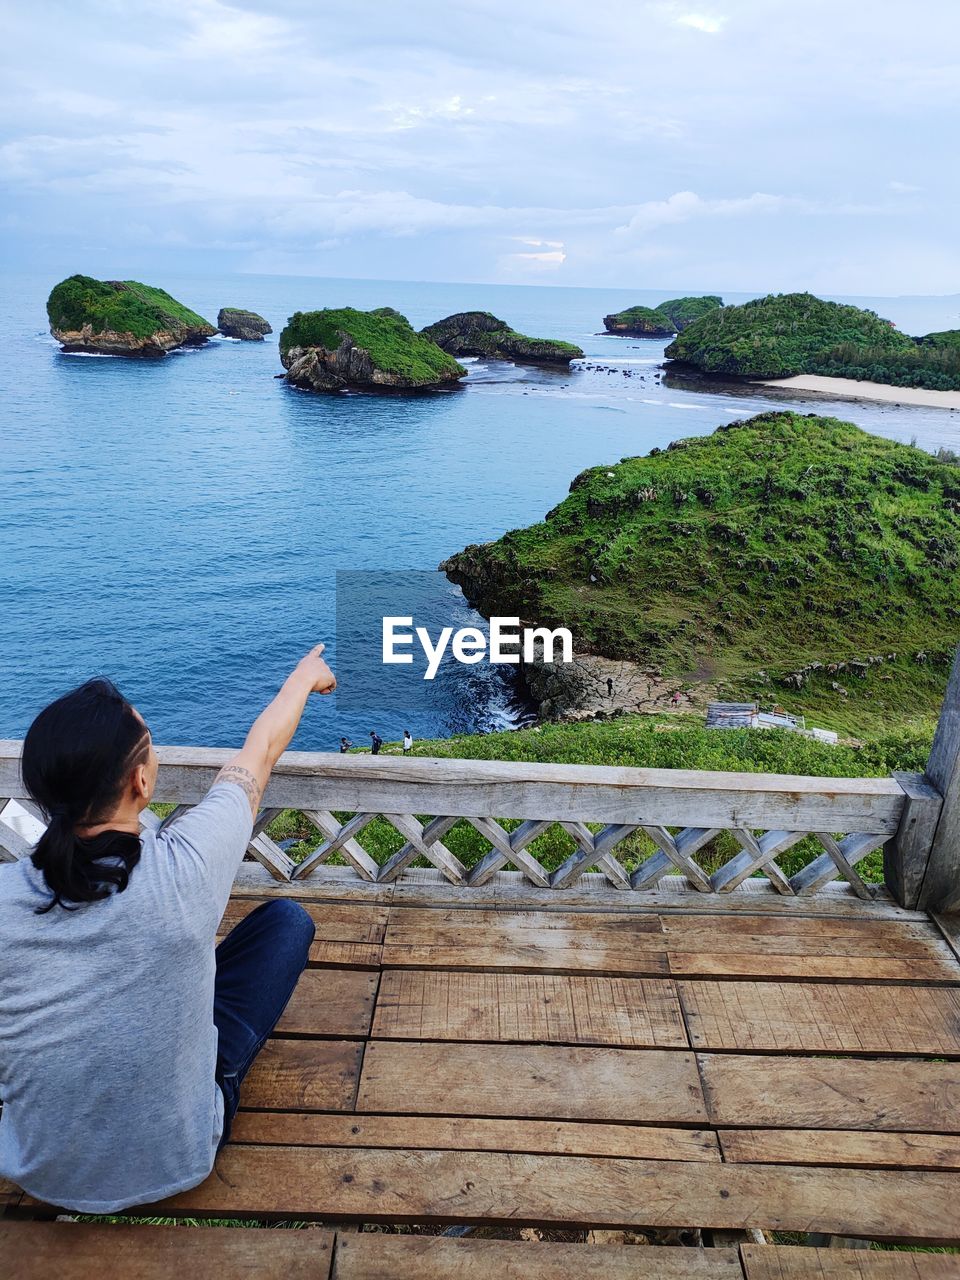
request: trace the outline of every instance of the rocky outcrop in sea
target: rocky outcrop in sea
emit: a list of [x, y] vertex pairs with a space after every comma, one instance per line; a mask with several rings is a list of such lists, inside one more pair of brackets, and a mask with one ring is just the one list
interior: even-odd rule
[[75, 274], [56, 285], [48, 298], [47, 309], [51, 334], [62, 344], [64, 351], [136, 356], [161, 356], [179, 347], [202, 344], [217, 332], [213, 325], [160, 288], [135, 281], [106, 281]]
[[487, 312], [473, 311], [453, 314], [421, 330], [422, 335], [456, 357], [481, 357], [509, 360], [525, 363], [568, 366], [571, 361], [583, 357], [583, 350], [573, 344], [557, 340], [531, 338], [512, 329], [506, 322]]
[[217, 319], [217, 329], [225, 336], [246, 341], [263, 341], [265, 336], [273, 332], [272, 327], [261, 315], [249, 310], [229, 307], [220, 309]]
[[368, 312], [344, 308], [293, 314], [280, 336], [280, 353], [288, 383], [303, 389], [321, 392], [335, 392], [352, 389], [411, 391], [433, 390], [455, 385], [468, 371], [449, 354], [415, 331], [403, 315], [388, 307]]
[[673, 337], [677, 333], [681, 333], [699, 318], [723, 307], [723, 299], [718, 295], [702, 295], [669, 299], [652, 308], [639, 305], [605, 316], [603, 322], [607, 332], [618, 335], [657, 338]]
[[637, 306], [620, 313], [609, 314], [602, 319], [606, 332], [622, 336], [631, 336], [653, 338], [672, 338], [677, 332], [675, 325], [667, 316], [654, 309], [641, 306]]

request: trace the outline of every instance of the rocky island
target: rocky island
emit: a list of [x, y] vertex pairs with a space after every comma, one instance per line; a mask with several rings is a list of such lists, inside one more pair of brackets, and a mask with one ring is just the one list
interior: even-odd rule
[[336, 392], [351, 389], [417, 391], [454, 386], [468, 371], [438, 345], [416, 332], [405, 317], [390, 307], [367, 312], [346, 308], [294, 313], [281, 333], [279, 341], [281, 359], [289, 383], [300, 388], [324, 392]]
[[820, 299], [806, 292], [765, 297], [705, 314], [682, 331], [664, 352], [669, 360], [708, 375], [761, 380], [786, 378], [804, 374], [872, 381], [876, 383], [943, 390], [960, 389], [960, 332], [948, 331], [915, 338], [905, 334], [873, 311]]
[[484, 616], [518, 616], [527, 624], [570, 627], [577, 659], [573, 665], [533, 664], [524, 673], [545, 715], [576, 716], [618, 710], [659, 710], [682, 687], [685, 706], [722, 694], [736, 701], [765, 696], [809, 712], [844, 705], [848, 719], [880, 712], [912, 719], [931, 709], [942, 694], [943, 667], [960, 637], [960, 467], [830, 417], [768, 412], [640, 457], [586, 470], [573, 481], [569, 495], [542, 522], [459, 552], [440, 566]]
[[217, 331], [206, 319], [180, 303], [164, 290], [135, 281], [104, 281], [78, 274], [61, 281], [51, 291], [46, 305], [51, 333], [67, 352], [95, 352], [117, 355], [161, 356], [179, 347], [202, 344]]
[[573, 344], [556, 340], [532, 338], [517, 332], [489, 312], [473, 311], [451, 315], [421, 330], [422, 335], [455, 357], [484, 357], [526, 363], [568, 366], [572, 360], [582, 358], [584, 354], [581, 348]]
[[656, 338], [670, 337], [682, 331], [700, 317], [724, 306], [721, 298], [715, 294], [671, 299], [659, 304], [654, 308], [639, 305], [605, 316], [603, 323], [608, 333], [624, 336], [634, 336]]
[[225, 336], [246, 341], [263, 341], [265, 336], [274, 332], [269, 323], [259, 314], [249, 310], [237, 308], [220, 308], [217, 319], [217, 330]]

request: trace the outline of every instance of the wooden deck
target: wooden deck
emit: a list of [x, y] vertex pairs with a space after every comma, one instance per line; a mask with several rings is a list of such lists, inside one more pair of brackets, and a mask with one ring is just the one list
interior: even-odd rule
[[[698, 895], [651, 895], [643, 908], [560, 904], [449, 906], [444, 886], [424, 875], [422, 885], [388, 886], [362, 900], [337, 900], [336, 883], [275, 886], [303, 902], [318, 924], [311, 962], [278, 1028], [245, 1082], [232, 1141], [203, 1185], [150, 1208], [150, 1215], [308, 1221], [338, 1226], [342, 1240], [310, 1232], [308, 1275], [366, 1276], [590, 1275], [598, 1253], [609, 1276], [932, 1276], [960, 1274], [960, 1257], [857, 1252], [845, 1262], [836, 1250], [744, 1248], [638, 1250], [523, 1242], [495, 1263], [487, 1242], [356, 1232], [356, 1224], [534, 1226], [557, 1231], [694, 1227], [722, 1231], [797, 1232], [922, 1243], [960, 1241], [960, 961], [946, 933], [926, 915], [838, 890], [806, 903], [748, 894], [735, 911], [719, 912]], [[242, 1252], [276, 1245], [275, 1274], [302, 1274], [281, 1261], [303, 1233], [243, 1232], [229, 1246]], [[262, 900], [264, 882], [251, 872], [228, 908], [224, 931]], [[18, 1219], [41, 1208], [8, 1187], [8, 1212]], [[13, 1221], [6, 1224], [8, 1246], [46, 1224]], [[161, 1252], [189, 1247], [176, 1233], [156, 1237]]]
[[[960, 924], [945, 912], [960, 909], [960, 659], [956, 661], [926, 773], [864, 779], [290, 753], [275, 768], [222, 928], [224, 932], [267, 896], [298, 899], [318, 923], [309, 969], [245, 1083], [231, 1142], [202, 1186], [129, 1216], [312, 1225], [312, 1230], [261, 1230], [51, 1222], [56, 1211], [0, 1184], [0, 1280], [159, 1280], [184, 1271], [193, 1280], [249, 1275], [317, 1280], [681, 1280], [938, 1280], [960, 1276], [960, 1255], [817, 1246], [873, 1242], [960, 1245]], [[0, 743], [0, 860], [27, 856], [41, 816], [21, 785], [18, 743]], [[227, 752], [163, 747], [156, 799], [186, 809], [203, 798]], [[269, 832], [284, 809], [315, 831], [310, 853], [295, 862]], [[859, 874], [869, 853], [883, 847], [884, 887]], [[699, 861], [718, 836], [726, 861]]]

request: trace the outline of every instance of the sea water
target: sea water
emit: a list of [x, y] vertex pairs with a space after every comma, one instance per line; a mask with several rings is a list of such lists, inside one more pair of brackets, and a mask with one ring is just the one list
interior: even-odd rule
[[[837, 414], [871, 431], [929, 449], [960, 448], [960, 414], [938, 410], [782, 397], [738, 388], [712, 391], [667, 384], [659, 374], [664, 342], [604, 336], [603, 314], [667, 296], [641, 291], [200, 275], [153, 280], [211, 320], [224, 304], [263, 313], [276, 331], [264, 344], [221, 340], [154, 360], [64, 355], [47, 332], [44, 303], [55, 278], [15, 276], [0, 281], [0, 360], [4, 395], [0, 432], [0, 737], [20, 737], [44, 703], [92, 674], [107, 673], [142, 711], [159, 743], [239, 745], [249, 723], [302, 652], [323, 639], [336, 666], [335, 571], [430, 570], [460, 548], [541, 519], [583, 468], [613, 462], [772, 407]], [[594, 369], [548, 370], [475, 360], [461, 389], [417, 396], [315, 395], [281, 382], [276, 335], [294, 309], [394, 306], [419, 327], [459, 310], [489, 309], [524, 333], [569, 340], [582, 347]], [[464, 667], [441, 683], [427, 706], [346, 711], [332, 699], [312, 699], [294, 746], [334, 751], [341, 734], [360, 744], [374, 728], [388, 741], [409, 728], [416, 737], [496, 729], [521, 722], [531, 712], [514, 680], [490, 668]], [[957, 298], [869, 300], [909, 333], [959, 326]], [[436, 611], [455, 627], [478, 621], [457, 590], [436, 575]]]

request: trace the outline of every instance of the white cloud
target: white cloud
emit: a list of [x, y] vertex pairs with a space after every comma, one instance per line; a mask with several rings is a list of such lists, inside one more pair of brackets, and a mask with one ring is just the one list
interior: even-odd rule
[[261, 57], [267, 51], [286, 44], [290, 36], [290, 27], [286, 22], [274, 16], [255, 13], [224, 3], [220, 0], [189, 0], [177, 9], [177, 23], [185, 22], [187, 29], [181, 40], [181, 51], [185, 56], [201, 60], [229, 60]]
[[695, 218], [726, 217], [776, 213], [793, 203], [789, 197], [757, 192], [745, 197], [729, 198], [704, 198], [691, 191], [680, 191], [665, 200], [645, 202], [635, 208], [628, 222], [615, 228], [615, 235], [626, 237], [645, 234], [660, 227], [685, 222]]
[[465, 104], [461, 95], [455, 94], [446, 99], [420, 104], [391, 104], [385, 107], [393, 123], [400, 128], [413, 128], [422, 124], [437, 120], [461, 120], [475, 115], [475, 108]]
[[546, 250], [552, 251], [557, 250], [562, 250], [565, 242], [557, 240], [546, 240], [533, 238], [522, 236], [515, 236], [510, 238], [532, 249], [541, 251]]
[[719, 34], [727, 19], [721, 16], [711, 16], [698, 13], [688, 13], [677, 18], [678, 24], [709, 34]]
[[562, 269], [567, 259], [563, 242], [529, 240], [518, 237], [510, 237], [532, 247], [529, 251], [504, 254], [498, 259], [497, 274], [501, 279], [518, 281], [542, 279]]

